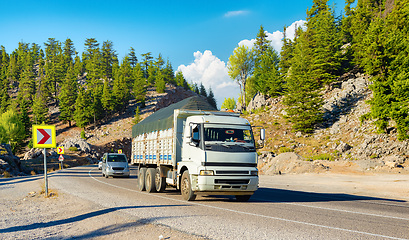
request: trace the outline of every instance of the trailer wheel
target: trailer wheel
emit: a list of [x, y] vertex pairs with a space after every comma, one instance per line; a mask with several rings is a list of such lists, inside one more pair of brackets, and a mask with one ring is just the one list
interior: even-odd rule
[[155, 187], [157, 192], [163, 192], [166, 188], [166, 179], [165, 177], [161, 177], [161, 170], [159, 166], [157, 169], [156, 167], [155, 178]]
[[252, 195], [237, 195], [235, 196], [236, 200], [236, 201], [241, 202], [247, 202], [250, 198]]
[[138, 171], [138, 190], [140, 191], [144, 191], [146, 190], [145, 183], [145, 177], [147, 169], [146, 167], [140, 167]]
[[183, 172], [181, 180], [181, 194], [184, 199], [188, 201], [192, 201], [195, 200], [196, 196], [192, 190], [191, 185], [190, 176], [188, 170], [187, 170]]
[[145, 183], [146, 191], [150, 193], [154, 192], [156, 191], [155, 186], [155, 181], [156, 169], [154, 168], [148, 168], [146, 174], [145, 179]]

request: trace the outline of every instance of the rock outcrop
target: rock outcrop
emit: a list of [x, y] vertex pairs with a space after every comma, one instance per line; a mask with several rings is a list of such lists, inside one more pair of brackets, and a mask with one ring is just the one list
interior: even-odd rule
[[0, 174], [6, 177], [10, 176], [23, 175], [23, 171], [19, 157], [16, 156], [12, 153], [10, 145], [6, 144], [0, 144]]

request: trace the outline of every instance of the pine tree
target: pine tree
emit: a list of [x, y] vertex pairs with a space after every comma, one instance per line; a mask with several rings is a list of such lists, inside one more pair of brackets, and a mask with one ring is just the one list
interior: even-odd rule
[[146, 90], [146, 80], [143, 76], [143, 71], [139, 63], [133, 69], [133, 77], [134, 81], [133, 88], [133, 94], [137, 102], [139, 102], [145, 100]]
[[140, 112], [139, 106], [138, 105], [135, 111], [135, 115], [132, 121], [133, 124], [137, 124], [141, 121]]
[[312, 59], [310, 71], [311, 71], [311, 77], [315, 78], [320, 84], [328, 84], [334, 81], [339, 74], [338, 72], [342, 61], [340, 48], [342, 44], [341, 41], [340, 32], [335, 21], [334, 12], [328, 7], [327, 2], [329, 0], [315, 0], [312, 8], [307, 11], [307, 29], [306, 33], [308, 36], [307, 46], [315, 50], [312, 53]]
[[79, 56], [78, 55], [77, 53], [74, 61], [75, 62], [74, 65], [74, 72], [76, 77], [79, 77], [83, 75], [81, 74], [83, 74], [85, 70], [82, 62]]
[[209, 93], [207, 97], [207, 99], [208, 103], [216, 109], [217, 109], [217, 105], [216, 100], [213, 93], [211, 86], [209, 89]]
[[261, 25], [258, 33], [256, 39], [254, 46], [256, 53], [256, 58], [259, 56], [263, 55], [264, 52], [270, 47], [271, 41], [267, 39], [267, 36], [262, 25]]
[[166, 88], [164, 77], [165, 76], [161, 73], [163, 72], [159, 70], [156, 75], [155, 88], [156, 86], [156, 92], [160, 93], [164, 93]]
[[136, 54], [135, 55], [135, 50], [132, 46], [130, 49], [129, 57], [130, 63], [133, 69], [138, 63], [138, 60]]
[[175, 78], [174, 72], [172, 66], [168, 58], [165, 68], [163, 70], [164, 78], [165, 76], [165, 81], [166, 83], [170, 83], [176, 85], [177, 85]]
[[0, 114], [6, 112], [8, 109], [10, 105], [10, 95], [8, 93], [8, 86], [1, 86], [0, 84], [1, 89], [0, 90]]
[[[27, 64], [23, 71], [20, 82], [19, 87], [18, 98], [18, 102], [26, 101], [31, 104], [34, 98], [35, 90], [36, 87], [35, 84], [35, 76], [33, 72], [33, 69], [31, 65]], [[31, 58], [27, 53], [27, 59], [31, 59]]]
[[152, 65], [149, 65], [148, 68], [147, 72], [148, 74], [147, 82], [149, 86], [154, 86], [155, 84], [156, 78], [156, 74], [158, 70], [156, 66]]
[[305, 133], [310, 133], [314, 131], [314, 126], [322, 120], [322, 112], [321, 108], [323, 103], [322, 97], [320, 93], [321, 85], [319, 82], [310, 75], [310, 67], [313, 49], [308, 46], [308, 35], [304, 32], [297, 38], [297, 42], [294, 51], [294, 57], [291, 66], [291, 74], [287, 77], [286, 92], [284, 103], [286, 106], [287, 118], [293, 123], [292, 128], [297, 131]]
[[59, 96], [60, 106], [60, 114], [59, 119], [63, 121], [63, 122], [67, 122], [69, 123], [69, 127], [71, 127], [71, 121], [74, 120], [75, 104], [77, 96], [77, 89], [78, 91], [77, 80], [72, 63], [71, 63], [65, 78], [62, 84], [61, 89]]
[[83, 128], [84, 128], [89, 124], [91, 117], [90, 113], [91, 108], [90, 104], [91, 100], [89, 96], [85, 91], [83, 87], [80, 87], [79, 90], [75, 105], [74, 119], [78, 127]]
[[190, 88], [189, 85], [184, 77], [182, 72], [180, 71], [179, 70], [176, 74], [176, 82], [177, 86], [180, 86], [186, 89], [187, 90], [191, 89]]
[[[48, 38], [48, 42], [44, 43], [46, 47], [45, 52], [46, 50], [46, 55], [44, 67], [45, 71], [45, 75], [44, 84], [49, 88], [51, 93], [50, 96], [56, 98], [58, 93], [58, 85], [65, 76], [64, 69], [64, 58], [62, 52], [61, 43], [53, 38]], [[42, 93], [46, 97], [50, 94], [47, 92]]]
[[200, 83], [199, 90], [199, 94], [207, 98], [208, 94], [207, 96], [207, 92], [206, 89], [202, 83]]
[[110, 114], [114, 109], [114, 103], [112, 94], [112, 90], [110, 85], [109, 80], [105, 79], [104, 81], [103, 92], [101, 99], [102, 106], [105, 112], [105, 114], [106, 116]]
[[144, 67], [144, 76], [147, 80], [149, 77], [148, 67], [152, 64], [152, 62], [153, 56], [152, 58], [151, 53], [152, 52], [148, 52], [144, 54], [141, 54], [142, 58], [143, 56], [143, 61], [142, 63]]
[[45, 95], [40, 91], [38, 91], [35, 96], [35, 100], [34, 98], [32, 109], [35, 121], [38, 123], [48, 122], [48, 112], [47, 99]]
[[365, 46], [363, 53], [362, 63], [367, 73], [373, 76], [373, 84], [369, 86], [373, 93], [373, 97], [369, 102], [371, 105], [371, 111], [370, 115], [374, 120], [379, 132], [384, 132], [389, 125], [391, 120], [395, 122], [398, 133], [398, 140], [409, 139], [409, 108], [408, 104], [409, 98], [409, 84], [407, 83], [409, 68], [409, 61], [407, 57], [409, 53], [409, 27], [407, 23], [409, 20], [409, 4], [407, 1], [397, 0], [393, 9], [389, 14], [381, 12], [380, 16], [385, 15], [385, 18], [381, 17], [375, 17], [370, 24], [367, 33], [364, 38], [363, 43]]
[[109, 79], [112, 78], [112, 67], [114, 63], [118, 61], [117, 55], [114, 49], [113, 48], [113, 43], [110, 41], [106, 41], [103, 43], [102, 52], [102, 74], [104, 77]]
[[19, 118], [23, 125], [24, 125], [24, 130], [25, 128], [26, 135], [30, 135], [27, 133], [29, 133], [32, 126], [32, 125], [28, 112], [29, 108], [28, 104], [23, 104], [25, 103], [21, 104], [20, 105], [19, 114]]
[[273, 97], [281, 95], [283, 90], [283, 82], [282, 78], [279, 73], [279, 57], [275, 50], [271, 46], [267, 46], [264, 50], [261, 55], [258, 55], [256, 62], [254, 73], [254, 88], [258, 91], [266, 95], [269, 95]]

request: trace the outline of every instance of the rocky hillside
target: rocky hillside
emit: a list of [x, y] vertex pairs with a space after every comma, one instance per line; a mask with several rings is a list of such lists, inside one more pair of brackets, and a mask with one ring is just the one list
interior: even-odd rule
[[[256, 95], [248, 106], [250, 114], [242, 115], [254, 125], [262, 126], [266, 129], [267, 135], [264, 149], [260, 149], [259, 167], [262, 173], [269, 174], [316, 172], [361, 173], [383, 172], [394, 173], [409, 173], [409, 148], [408, 141], [397, 141], [396, 128], [389, 128], [387, 134], [377, 134], [374, 126], [371, 121], [361, 123], [360, 117], [369, 111], [369, 105], [365, 102], [373, 95], [368, 87], [371, 83], [369, 77], [358, 72], [351, 72], [341, 77], [324, 92], [325, 100], [325, 122], [317, 128], [314, 134], [304, 135], [299, 132], [293, 132], [290, 125], [285, 118], [286, 114], [281, 98], [269, 99], [261, 95]], [[69, 127], [61, 122], [55, 122], [57, 130], [57, 145], [66, 147], [67, 157], [74, 161], [81, 160], [81, 164], [88, 163], [96, 163], [104, 152], [115, 152], [121, 149], [130, 158], [132, 122], [137, 104], [131, 101], [126, 111], [122, 115], [117, 115], [95, 127], [91, 126], [86, 129], [86, 140], [80, 138], [81, 129], [74, 127]], [[146, 107], [141, 109], [141, 119], [145, 118], [157, 110], [196, 94], [183, 88], [167, 85], [166, 92], [158, 95], [153, 89], [148, 89]], [[0, 152], [0, 173], [8, 172], [14, 175], [27, 173], [27, 169], [23, 169], [26, 161], [38, 159], [40, 163], [43, 157], [41, 152], [28, 149], [18, 157], [13, 156], [6, 146], [2, 146]], [[58, 162], [56, 153], [50, 150], [49, 154], [51, 161]], [[54, 116], [58, 116], [59, 110], [55, 108], [50, 110]], [[70, 147], [77, 151], [69, 151]]]
[[[371, 83], [369, 77], [358, 72], [351, 72], [339, 78], [338, 82], [333, 83], [324, 93], [325, 102], [324, 107], [324, 123], [316, 129], [315, 133], [310, 135], [304, 135], [299, 132], [293, 132], [285, 118], [286, 114], [280, 98], [268, 99], [261, 95], [255, 96], [247, 109], [253, 113], [246, 116], [254, 125], [264, 125], [267, 131], [267, 142], [260, 159], [262, 170], [269, 173], [292, 172], [321, 172], [326, 171], [349, 172], [404, 172], [409, 173], [409, 148], [408, 141], [398, 141], [395, 127], [388, 129], [388, 133], [378, 135], [374, 126], [371, 121], [361, 122], [360, 117], [364, 114], [369, 112], [370, 107], [365, 101], [371, 98], [372, 94], [368, 87]], [[275, 156], [288, 151], [294, 154], [288, 154], [280, 161]], [[295, 164], [300, 168], [294, 168]], [[283, 165], [283, 161], [288, 163]]]

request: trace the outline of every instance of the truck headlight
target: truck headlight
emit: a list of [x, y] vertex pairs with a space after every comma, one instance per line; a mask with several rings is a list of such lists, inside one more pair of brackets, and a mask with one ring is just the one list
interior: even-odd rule
[[258, 171], [252, 171], [249, 173], [253, 176], [258, 176]]
[[205, 176], [214, 175], [214, 171], [212, 170], [201, 170], [200, 173], [200, 175]]

